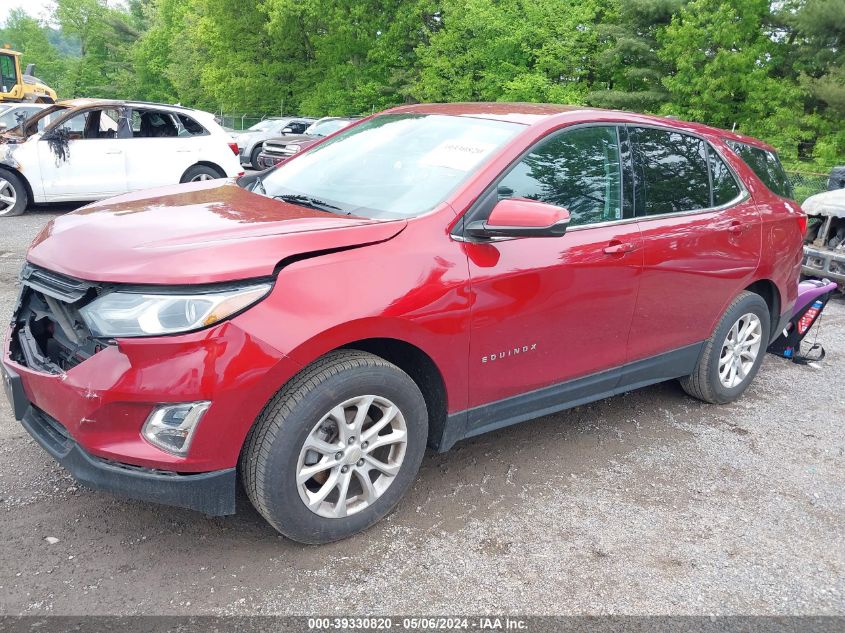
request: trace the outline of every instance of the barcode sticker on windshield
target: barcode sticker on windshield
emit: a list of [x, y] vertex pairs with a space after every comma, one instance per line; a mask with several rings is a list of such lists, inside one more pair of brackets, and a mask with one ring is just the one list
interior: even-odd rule
[[496, 147], [494, 144], [469, 141], [453, 140], [448, 140], [441, 143], [420, 159], [419, 164], [425, 166], [444, 167], [461, 171], [468, 171], [480, 162]]

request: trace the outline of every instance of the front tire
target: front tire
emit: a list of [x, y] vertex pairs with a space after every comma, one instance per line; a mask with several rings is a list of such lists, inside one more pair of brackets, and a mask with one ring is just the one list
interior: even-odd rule
[[0, 169], [0, 217], [9, 217], [22, 215], [27, 209], [29, 202], [29, 197], [27, 189], [21, 178], [14, 173], [6, 170]]
[[398, 367], [373, 354], [352, 350], [340, 350], [328, 354], [299, 373], [266, 406], [248, 435], [241, 455], [239, 467], [246, 492], [259, 513], [282, 534], [300, 543], [319, 544], [343, 539], [368, 528], [390, 512], [413, 483], [425, 450], [428, 428], [428, 417], [424, 398], [414, 381]]
[[680, 380], [682, 388], [689, 394], [708, 403], [721, 404], [732, 402], [741, 396], [754, 379], [763, 360], [769, 340], [770, 324], [770, 313], [766, 303], [759, 295], [743, 290], [728, 307], [711, 336], [705, 343], [702, 353], [692, 374]]
[[258, 158], [263, 148], [263, 144], [257, 144], [252, 151], [250, 157], [250, 165], [253, 170], [260, 170], [258, 162]]

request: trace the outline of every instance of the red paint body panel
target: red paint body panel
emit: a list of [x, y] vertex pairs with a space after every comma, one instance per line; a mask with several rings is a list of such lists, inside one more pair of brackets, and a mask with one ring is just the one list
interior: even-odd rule
[[[117, 461], [187, 473], [234, 467], [244, 438], [261, 407], [302, 367], [335, 348], [371, 338], [397, 339], [420, 349], [432, 359], [445, 383], [448, 412], [455, 413], [705, 340], [727, 304], [747, 285], [765, 279], [776, 285], [782, 313], [795, 301], [801, 256], [800, 208], [772, 194], [720, 140], [727, 137], [765, 147], [761, 142], [697, 124], [618, 112], [529, 104], [436, 104], [397, 108], [392, 111], [503, 119], [525, 124], [525, 128], [475, 172], [444, 204], [421, 218], [385, 221], [339, 216], [267, 199], [218, 180], [112, 198], [53, 220], [35, 240], [27, 258], [33, 264], [84, 280], [144, 284], [197, 284], [270, 276], [285, 261], [269, 297], [225, 323], [194, 334], [119, 341], [61, 376], [43, 374], [11, 362], [7, 348], [5, 361], [21, 375], [28, 398], [65, 425], [84, 450]], [[537, 140], [562, 127], [589, 122], [648, 124], [703, 135], [721, 151], [749, 191], [746, 200], [725, 210], [632, 220], [603, 226], [573, 227], [561, 238], [523, 238], [484, 243], [460, 242], [451, 230], [491, 182]], [[154, 403], [211, 400], [213, 404], [197, 429], [188, 457], [177, 459], [141, 439], [140, 428]], [[729, 230], [735, 221], [748, 226], [739, 235]]]
[[[571, 230], [562, 238], [517, 239], [485, 244], [466, 244], [474, 299], [473, 303], [469, 371], [470, 406], [477, 406], [623, 364], [642, 266], [643, 253], [639, 228], [632, 223], [593, 229]], [[613, 241], [633, 242], [635, 250], [629, 253], [607, 255], [602, 249]]]

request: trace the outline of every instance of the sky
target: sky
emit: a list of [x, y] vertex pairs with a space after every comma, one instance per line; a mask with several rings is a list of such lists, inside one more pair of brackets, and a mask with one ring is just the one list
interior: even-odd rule
[[[7, 10], [10, 11], [13, 9], [22, 9], [32, 16], [38, 18], [45, 18], [49, 13], [52, 0], [0, 0], [0, 4], [4, 8], [0, 14], [5, 14]], [[0, 15], [0, 23], [5, 22], [5, 15]]]

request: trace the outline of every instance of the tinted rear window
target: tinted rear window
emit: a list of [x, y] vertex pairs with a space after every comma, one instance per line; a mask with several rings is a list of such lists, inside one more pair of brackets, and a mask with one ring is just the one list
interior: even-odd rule
[[780, 196], [792, 199], [794, 195], [792, 186], [776, 154], [772, 152], [733, 140], [726, 140], [727, 144], [736, 154], [740, 156], [749, 167], [771, 191]]
[[709, 159], [710, 157], [713, 191], [713, 206], [718, 207], [726, 204], [734, 200], [740, 195], [741, 191], [733, 175], [730, 170], [718, 154], [712, 148], [708, 148]]

